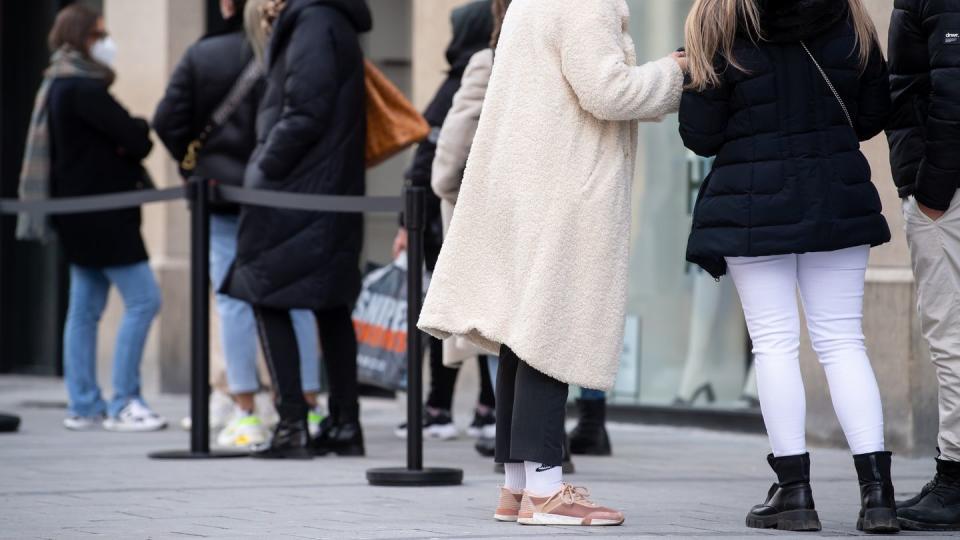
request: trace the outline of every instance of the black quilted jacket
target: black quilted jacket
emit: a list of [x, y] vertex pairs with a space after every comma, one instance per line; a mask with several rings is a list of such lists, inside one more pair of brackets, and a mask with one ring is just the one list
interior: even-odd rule
[[[762, 22], [765, 39], [756, 44], [745, 36], [738, 38], [733, 52], [745, 71], [726, 65], [720, 86], [701, 92], [685, 91], [680, 108], [680, 132], [686, 146], [701, 156], [716, 156], [714, 168], [702, 186], [695, 207], [687, 258], [717, 277], [726, 273], [724, 257], [773, 255], [837, 250], [860, 245], [878, 245], [890, 240], [890, 232], [881, 211], [881, 202], [859, 143], [880, 134], [888, 119], [890, 104], [886, 63], [877, 47], [865, 71], [861, 71], [855, 48], [855, 37], [846, 2], [834, 0], [766, 0]], [[840, 105], [800, 43], [804, 40], [833, 82], [852, 118], [852, 129]]]
[[[365, 0], [290, 0], [275, 24], [268, 52], [267, 87], [257, 117], [257, 144], [246, 171], [244, 186], [292, 193], [357, 196], [365, 194], [365, 151], [366, 129], [363, 57], [358, 36], [372, 28], [371, 14]], [[245, 206], [240, 215], [237, 257], [223, 289], [230, 295], [257, 305], [285, 309], [299, 308], [319, 310], [354, 304], [361, 286], [359, 261], [363, 240], [363, 216], [358, 214], [323, 213]]]
[[947, 210], [960, 182], [960, 0], [896, 0], [890, 31], [889, 53], [894, 114], [888, 130], [894, 179], [902, 197], [913, 195], [921, 204], [939, 210]]

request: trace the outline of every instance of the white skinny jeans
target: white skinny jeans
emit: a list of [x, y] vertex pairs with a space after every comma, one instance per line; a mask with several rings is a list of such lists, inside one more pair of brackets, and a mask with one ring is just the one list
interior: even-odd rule
[[854, 455], [884, 450], [883, 413], [877, 382], [866, 351], [862, 329], [862, 314], [865, 274], [870, 249], [867, 245], [837, 251], [773, 256], [727, 258], [730, 274], [739, 292], [749, 332], [753, 342], [760, 403], [773, 454], [778, 457], [806, 453], [805, 428], [806, 400], [799, 362], [800, 324], [796, 292], [799, 287], [813, 348], [825, 370], [834, 408], [851, 450]]

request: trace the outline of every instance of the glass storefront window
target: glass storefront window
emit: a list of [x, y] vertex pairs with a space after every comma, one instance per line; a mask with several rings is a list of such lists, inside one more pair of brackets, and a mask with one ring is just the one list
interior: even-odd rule
[[[685, 150], [678, 134], [676, 116], [671, 116], [662, 122], [641, 124], [638, 163], [633, 189], [634, 222], [632, 227], [630, 280], [625, 339], [619, 377], [610, 398], [613, 403], [631, 404], [748, 407], [755, 404], [755, 391], [749, 371], [748, 339], [739, 302], [731, 281], [725, 278], [719, 282], [684, 260], [693, 204], [700, 184], [710, 169], [711, 163]], [[680, 47], [683, 42], [683, 24], [692, 0], [629, 0], [631, 11], [631, 29], [641, 61], [658, 58]]]

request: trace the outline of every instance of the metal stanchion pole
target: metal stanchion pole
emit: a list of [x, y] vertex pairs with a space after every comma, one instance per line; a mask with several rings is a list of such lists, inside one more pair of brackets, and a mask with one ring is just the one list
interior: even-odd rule
[[210, 197], [211, 183], [208, 179], [194, 178], [190, 180], [191, 220], [191, 420], [190, 449], [155, 452], [148, 455], [154, 459], [199, 459], [241, 457], [249, 455], [243, 451], [210, 450], [209, 402], [210, 390], [209, 382], [210, 318], [209, 286], [210, 216]]
[[367, 471], [367, 478], [370, 485], [385, 486], [439, 486], [458, 485], [462, 483], [463, 471], [459, 469], [423, 467], [422, 411], [422, 336], [417, 326], [422, 305], [423, 291], [422, 271], [424, 260], [423, 239], [425, 216], [426, 193], [423, 187], [407, 187], [406, 194], [405, 224], [408, 234], [407, 264], [408, 278], [407, 296], [408, 308], [407, 348], [408, 366], [407, 407], [407, 467], [371, 469]]

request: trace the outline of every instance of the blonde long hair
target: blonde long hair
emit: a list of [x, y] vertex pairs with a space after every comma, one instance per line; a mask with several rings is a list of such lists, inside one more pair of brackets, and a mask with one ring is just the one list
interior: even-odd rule
[[[686, 22], [685, 31], [686, 50], [690, 65], [690, 88], [700, 91], [720, 85], [720, 79], [715, 62], [718, 52], [727, 64], [742, 71], [746, 71], [733, 54], [734, 43], [739, 28], [744, 27], [748, 36], [755, 41], [764, 39], [758, 0], [696, 0]], [[855, 49], [858, 54], [861, 71], [866, 69], [873, 49], [879, 45], [877, 31], [861, 0], [847, 0], [856, 37]]]
[[274, 22], [286, 7], [286, 0], [248, 0], [244, 9], [244, 24], [248, 39], [258, 60], [263, 62]]

